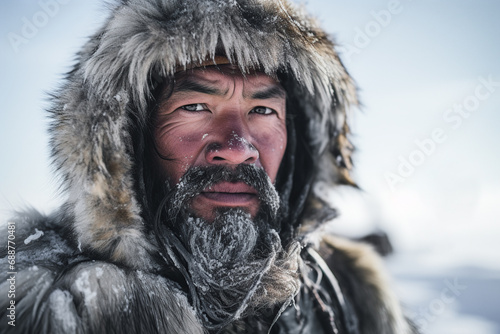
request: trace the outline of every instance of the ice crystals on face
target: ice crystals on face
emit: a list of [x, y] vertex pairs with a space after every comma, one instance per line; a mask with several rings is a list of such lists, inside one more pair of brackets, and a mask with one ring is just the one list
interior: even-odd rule
[[234, 145], [234, 141], [240, 142], [240, 143], [248, 145], [249, 147], [253, 147], [246, 139], [240, 136], [234, 131], [232, 131], [232, 137], [233, 138], [229, 139], [228, 144], [229, 146], [233, 146]]

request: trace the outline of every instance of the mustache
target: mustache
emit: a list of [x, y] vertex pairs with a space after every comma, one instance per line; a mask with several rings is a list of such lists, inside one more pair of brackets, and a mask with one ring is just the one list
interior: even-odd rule
[[206, 189], [224, 181], [229, 182], [242, 182], [250, 186], [256, 190], [259, 201], [269, 214], [271, 219], [275, 219], [277, 215], [280, 205], [280, 200], [279, 195], [266, 172], [262, 167], [246, 164], [240, 164], [235, 168], [231, 168], [225, 165], [191, 167], [181, 178], [175, 188], [170, 191], [170, 196], [166, 196], [170, 205], [168, 209], [168, 216], [175, 217], [185, 205], [188, 201], [202, 192]]

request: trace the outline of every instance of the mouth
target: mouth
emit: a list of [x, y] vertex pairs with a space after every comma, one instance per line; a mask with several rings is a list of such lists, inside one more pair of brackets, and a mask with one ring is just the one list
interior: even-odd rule
[[221, 182], [217, 184], [209, 187], [200, 193], [200, 196], [209, 202], [213, 203], [214, 206], [224, 206], [228, 207], [245, 206], [250, 205], [258, 201], [258, 195], [256, 190], [252, 187], [242, 182]]

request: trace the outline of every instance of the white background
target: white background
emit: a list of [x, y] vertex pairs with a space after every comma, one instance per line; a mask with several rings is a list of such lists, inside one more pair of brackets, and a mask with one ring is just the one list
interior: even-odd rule
[[[340, 45], [344, 62], [357, 82], [363, 106], [352, 114], [353, 141], [358, 148], [354, 158], [356, 167], [355, 176], [363, 192], [340, 188], [331, 193], [331, 201], [341, 209], [342, 216], [329, 227], [335, 232], [355, 237], [379, 228], [388, 232], [397, 252], [386, 261], [395, 279], [395, 285], [414, 319], [429, 333], [461, 333], [500, 334], [500, 176], [500, 137], [498, 129], [500, 125], [500, 1], [431, 0], [369, 1], [310, 0], [303, 3]], [[1, 1], [0, 6], [0, 102], [0, 220], [5, 221], [12, 210], [30, 205], [47, 213], [63, 200], [57, 191], [58, 183], [50, 168], [47, 129], [47, 93], [56, 89], [64, 73], [70, 70], [76, 52], [104, 19], [106, 8], [100, 1], [68, 1], [48, 10], [43, 4], [48, 1]], [[490, 79], [497, 84], [482, 101], [457, 125], [444, 118], [448, 110], [474, 100], [476, 89], [486, 92], [479, 78]], [[409, 161], [413, 156], [413, 170], [391, 186], [387, 180], [387, 174], [397, 175], [402, 159]], [[443, 141], [429, 148], [426, 155], [416, 143], [430, 138], [435, 129], [441, 129]], [[27, 21], [37, 24], [21, 44], [12, 43], [12, 33], [22, 37]]]

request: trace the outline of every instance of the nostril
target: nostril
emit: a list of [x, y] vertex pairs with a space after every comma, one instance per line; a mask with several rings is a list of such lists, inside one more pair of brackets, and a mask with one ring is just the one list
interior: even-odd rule
[[247, 159], [246, 158], [245, 163], [253, 163], [257, 161], [256, 157], [251, 157]]

